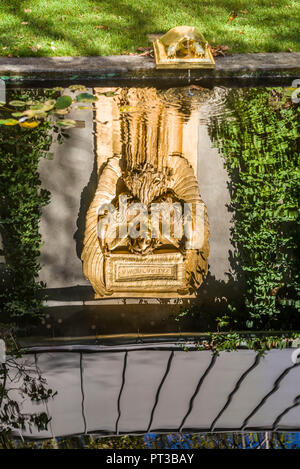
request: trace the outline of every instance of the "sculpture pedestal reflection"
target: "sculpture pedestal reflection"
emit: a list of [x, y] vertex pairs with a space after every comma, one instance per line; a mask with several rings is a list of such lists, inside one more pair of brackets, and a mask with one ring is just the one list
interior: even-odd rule
[[87, 214], [85, 235], [82, 256], [84, 273], [91, 283], [98, 299], [105, 296], [122, 297], [158, 297], [162, 298], [193, 297], [207, 271], [209, 250], [208, 239], [209, 234], [206, 208], [201, 198], [195, 172], [197, 168], [197, 147], [198, 111], [194, 109], [183, 113], [167, 93], [150, 88], [114, 90], [114, 96], [106, 97], [103, 89], [98, 89], [99, 99], [96, 106], [97, 149], [99, 179], [95, 195]]

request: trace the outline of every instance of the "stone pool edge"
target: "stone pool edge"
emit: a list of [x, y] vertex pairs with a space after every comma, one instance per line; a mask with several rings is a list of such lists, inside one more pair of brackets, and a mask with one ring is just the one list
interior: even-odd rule
[[36, 57], [16, 58], [0, 57], [0, 78], [10, 85], [36, 85], [44, 83], [69, 82], [102, 82], [109, 86], [117, 82], [121, 84], [126, 82], [133, 84], [150, 82], [154, 84], [187, 84], [191, 82], [204, 84], [230, 81], [230, 83], [236, 81], [238, 86], [248, 81], [273, 82], [285, 84], [295, 78], [300, 77], [300, 52], [282, 52], [276, 53], [238, 54], [215, 58], [216, 67], [213, 71], [209, 69], [187, 70], [156, 70], [154, 59], [148, 57], [123, 55], [117, 56], [69, 57]]

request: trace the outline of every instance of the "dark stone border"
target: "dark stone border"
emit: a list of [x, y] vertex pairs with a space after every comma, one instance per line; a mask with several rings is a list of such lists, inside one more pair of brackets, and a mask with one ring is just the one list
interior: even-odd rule
[[212, 70], [181, 70], [156, 70], [154, 60], [148, 57], [134, 56], [80, 57], [42, 57], [14, 58], [0, 57], [0, 78], [4, 79], [9, 86], [34, 86], [58, 83], [77, 83], [102, 84], [103, 86], [147, 84], [151, 83], [160, 86], [181, 85], [193, 82], [208, 86], [221, 83], [239, 86], [256, 83], [263, 85], [270, 84], [290, 84], [292, 79], [300, 77], [300, 52], [286, 53], [279, 53], [238, 54], [222, 57], [216, 57], [216, 68]]

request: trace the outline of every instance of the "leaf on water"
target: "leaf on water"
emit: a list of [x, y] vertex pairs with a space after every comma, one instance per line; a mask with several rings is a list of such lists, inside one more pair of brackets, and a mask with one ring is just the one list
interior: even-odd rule
[[33, 121], [29, 122], [19, 122], [20, 127], [27, 128], [33, 128], [37, 127], [40, 123], [39, 121]]
[[76, 125], [76, 121], [72, 120], [64, 119], [65, 120], [56, 121], [56, 125], [60, 126], [61, 127], [67, 128], [68, 127], [75, 127]]
[[45, 111], [48, 111], [53, 109], [55, 106], [57, 101], [55, 99], [51, 99], [46, 101], [43, 103], [43, 108], [41, 108]]
[[19, 100], [13, 100], [9, 102], [9, 105], [15, 107], [24, 107], [26, 104], [26, 102]]
[[79, 120], [75, 120], [76, 124], [76, 128], [85, 128], [85, 121]]
[[75, 84], [77, 85], [73, 85], [69, 86], [69, 89], [73, 91], [86, 91], [87, 89], [85, 85]]
[[92, 95], [93, 94], [85, 93], [80, 93], [80, 94], [76, 96], [76, 101], [79, 102], [94, 102], [98, 100], [98, 98], [97, 97]]
[[21, 112], [16, 112], [11, 114], [13, 115], [11, 116], [18, 117], [22, 117], [23, 115], [23, 113]]
[[71, 97], [66, 95], [62, 95], [57, 99], [55, 107], [57, 108], [55, 109], [62, 110], [68, 108], [72, 103], [72, 99]]
[[63, 120], [57, 121], [56, 120], [56, 125], [57, 125], [64, 128], [76, 127], [77, 128], [85, 128], [85, 121], [76, 120], [64, 119]]
[[33, 110], [42, 110], [44, 106], [43, 103], [36, 103], [38, 104], [34, 104], [30, 106], [30, 109]]
[[60, 110], [55, 110], [55, 113], [58, 115], [65, 115], [69, 113], [69, 110], [67, 109], [64, 109]]
[[8, 119], [0, 119], [0, 125], [4, 125], [9, 126], [17, 125], [19, 123], [18, 120], [17, 120], [10, 118]]
[[111, 97], [115, 96], [115, 92], [111, 91], [107, 91], [109, 92], [99, 93], [100, 96], [102, 96], [102, 95], [107, 97]]
[[76, 109], [81, 110], [92, 110], [92, 107], [88, 106], [77, 106]]
[[29, 118], [46, 118], [47, 116], [46, 112], [42, 109], [27, 109], [29, 110], [25, 110], [22, 114], [24, 115], [22, 116], [26, 116]]
[[36, 103], [35, 103], [30, 106], [30, 110], [37, 111], [47, 112], [51, 110], [55, 107], [57, 101], [52, 99], [53, 100], [48, 100], [44, 102]]

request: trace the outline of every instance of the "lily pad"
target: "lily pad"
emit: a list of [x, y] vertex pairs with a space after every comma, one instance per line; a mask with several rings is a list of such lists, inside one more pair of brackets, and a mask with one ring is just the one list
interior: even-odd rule
[[85, 126], [85, 121], [78, 120], [62, 119], [64, 120], [57, 121], [56, 124], [57, 125], [64, 128], [71, 127], [84, 128]]
[[107, 97], [111, 97], [115, 96], [116, 93], [112, 91], [108, 91], [108, 92], [101, 93], [99, 94]]
[[55, 107], [56, 109], [61, 110], [68, 108], [72, 103], [72, 99], [70, 96], [62, 95], [57, 99]]
[[62, 109], [60, 110], [55, 110], [55, 113], [58, 115], [65, 115], [69, 113], [68, 109]]
[[18, 120], [10, 118], [8, 119], [1, 119], [0, 121], [0, 125], [4, 125], [9, 126], [17, 125], [19, 123]]
[[75, 127], [76, 125], [76, 121], [68, 119], [63, 119], [65, 120], [56, 121], [56, 125], [60, 126], [61, 127], [67, 128], [68, 127]]
[[77, 106], [76, 109], [83, 110], [92, 110], [92, 108], [93, 107], [87, 106], [81, 105], [83, 106]]
[[27, 109], [29, 110], [25, 110], [22, 114], [23, 116], [27, 116], [29, 118], [43, 118], [43, 119], [47, 117], [47, 113], [45, 111], [38, 109]]
[[26, 102], [19, 100], [13, 100], [9, 102], [9, 105], [15, 107], [22, 107], [26, 106]]
[[73, 85], [69, 86], [69, 89], [73, 91], [86, 91], [87, 89], [85, 85], [81, 85], [79, 84], [77, 85]]
[[98, 98], [97, 97], [92, 95], [93, 94], [85, 93], [80, 93], [80, 94], [76, 96], [76, 101], [79, 102], [86, 102], [86, 103], [90, 102], [94, 102], [98, 100]]
[[20, 127], [27, 128], [33, 128], [37, 127], [40, 123], [39, 121], [32, 121], [28, 122], [19, 122]]

